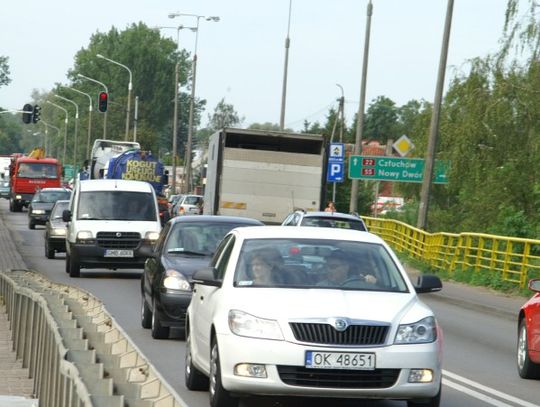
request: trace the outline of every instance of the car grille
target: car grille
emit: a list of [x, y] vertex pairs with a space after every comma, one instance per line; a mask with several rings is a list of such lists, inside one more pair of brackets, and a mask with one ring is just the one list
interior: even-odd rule
[[386, 336], [390, 326], [366, 325], [349, 325], [346, 330], [341, 332], [336, 330], [332, 325], [321, 323], [290, 323], [295, 339], [301, 342], [335, 345], [380, 345], [385, 343]]
[[141, 238], [140, 234], [137, 232], [97, 232], [97, 245], [100, 247], [114, 249], [135, 249], [139, 245]]
[[280, 378], [286, 384], [294, 386], [336, 388], [359, 389], [387, 388], [393, 386], [397, 380], [400, 373], [400, 369], [351, 370], [331, 369], [311, 369], [300, 366], [288, 366], [278, 365], [277, 367]]

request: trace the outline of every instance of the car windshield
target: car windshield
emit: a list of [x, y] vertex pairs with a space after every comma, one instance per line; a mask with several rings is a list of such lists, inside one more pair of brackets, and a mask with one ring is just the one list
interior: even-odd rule
[[53, 208], [52, 212], [51, 213], [51, 219], [58, 219], [62, 218], [63, 211], [69, 208], [69, 201], [65, 200], [67, 201], [58, 201]]
[[408, 292], [408, 288], [400, 271], [385, 247], [379, 244], [354, 241], [311, 239], [250, 239], [245, 241], [241, 249], [234, 277], [234, 285], [238, 287], [276, 287], [379, 291]]
[[48, 178], [53, 179], [57, 178], [57, 168], [55, 164], [37, 163], [21, 163], [18, 170], [17, 175], [18, 177], [27, 178]]
[[364, 224], [361, 220], [330, 216], [322, 217], [308, 216], [310, 217], [305, 217], [302, 221], [302, 226], [326, 227], [346, 229], [350, 229], [362, 231], [366, 231]]
[[234, 228], [247, 225], [241, 223], [231, 222], [221, 222], [217, 223], [207, 222], [178, 222], [173, 225], [165, 244], [165, 252], [170, 253], [198, 253], [210, 256], [214, 253], [219, 243], [228, 232]]
[[42, 203], [53, 203], [59, 200], [68, 200], [71, 195], [71, 191], [65, 190], [67, 191], [49, 191], [43, 190], [35, 195], [31, 202], [37, 203], [35, 202]]
[[153, 194], [141, 192], [123, 191], [85, 191], [80, 194], [77, 219], [82, 220], [121, 220], [144, 221], [156, 221], [156, 200]]

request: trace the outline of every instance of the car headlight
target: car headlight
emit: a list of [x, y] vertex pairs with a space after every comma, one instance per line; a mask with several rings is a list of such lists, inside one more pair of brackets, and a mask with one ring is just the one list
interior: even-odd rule
[[423, 319], [415, 323], [409, 324], [403, 324], [399, 325], [394, 342], [396, 344], [408, 344], [429, 343], [435, 341], [437, 337], [437, 325], [434, 317], [430, 316]]
[[32, 214], [45, 214], [45, 210], [41, 209], [32, 209]]
[[265, 319], [256, 317], [240, 310], [230, 310], [228, 316], [229, 329], [235, 334], [241, 336], [277, 340], [283, 340], [284, 338], [278, 323], [276, 320]]
[[51, 236], [65, 236], [66, 234], [66, 229], [64, 228], [54, 228], [52, 229], [51, 230]]
[[17, 194], [15, 197], [16, 200], [21, 200], [22, 199], [22, 195]]
[[77, 240], [88, 240], [93, 238], [92, 233], [91, 231], [79, 231], [77, 234]]
[[163, 280], [163, 286], [168, 289], [187, 291], [191, 291], [191, 286], [189, 282], [183, 274], [175, 270], [166, 270], [165, 274], [165, 278]]
[[146, 232], [145, 237], [146, 240], [153, 241], [157, 241], [159, 237], [159, 232]]

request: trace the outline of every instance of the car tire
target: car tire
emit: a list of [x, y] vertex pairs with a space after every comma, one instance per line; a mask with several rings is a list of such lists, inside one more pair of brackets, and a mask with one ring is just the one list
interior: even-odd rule
[[76, 261], [71, 258], [71, 256], [67, 255], [66, 258], [66, 270], [70, 276], [71, 277], [76, 278], [80, 277], [80, 264]]
[[28, 225], [29, 229], [34, 230], [35, 228], [35, 223], [31, 220], [29, 220]]
[[169, 336], [169, 327], [162, 326], [159, 318], [160, 316], [158, 311], [156, 308], [155, 301], [153, 301], [153, 310], [151, 320], [151, 334], [154, 339], [167, 339]]
[[540, 365], [535, 363], [530, 359], [528, 350], [527, 331], [526, 321], [524, 317], [520, 322], [518, 330], [517, 352], [517, 356], [516, 354], [518, 372], [521, 377], [525, 379], [540, 379]]
[[185, 366], [184, 371], [185, 383], [186, 387], [190, 390], [197, 391], [201, 391], [208, 390], [209, 384], [209, 379], [193, 365], [192, 360], [191, 344], [191, 340], [189, 332], [186, 337], [185, 354]]
[[436, 396], [435, 396], [431, 398], [418, 400], [411, 400], [407, 401], [407, 407], [440, 407], [441, 391], [442, 386], [440, 384], [439, 386], [439, 390]]
[[223, 388], [221, 378], [221, 370], [219, 358], [219, 351], [217, 341], [214, 337], [212, 341], [211, 348], [209, 388], [210, 407], [238, 407], [239, 403], [239, 399], [232, 396], [230, 392]]
[[55, 250], [50, 248], [50, 245], [48, 240], [46, 237], [45, 242], [45, 256], [49, 259], [54, 259], [55, 257]]
[[144, 294], [144, 289], [141, 294], [141, 299], [142, 297], [141, 304], [141, 323], [142, 327], [146, 329], [150, 329], [152, 326], [152, 312], [149, 307]]

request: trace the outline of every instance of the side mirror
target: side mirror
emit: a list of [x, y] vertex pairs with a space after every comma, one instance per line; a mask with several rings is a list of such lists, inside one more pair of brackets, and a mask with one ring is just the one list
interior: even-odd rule
[[64, 210], [62, 213], [62, 220], [65, 222], [70, 222], [72, 219], [72, 214], [70, 210]]
[[540, 279], [531, 279], [528, 284], [528, 288], [533, 291], [538, 292], [540, 292]]
[[222, 280], [216, 279], [217, 271], [214, 267], [206, 267], [195, 272], [192, 277], [192, 284], [199, 284], [211, 286], [216, 287], [222, 287]]
[[415, 286], [415, 291], [420, 294], [420, 293], [424, 293], [437, 292], [442, 290], [442, 283], [439, 277], [432, 275], [420, 275]]

